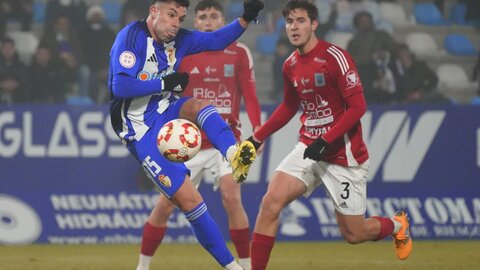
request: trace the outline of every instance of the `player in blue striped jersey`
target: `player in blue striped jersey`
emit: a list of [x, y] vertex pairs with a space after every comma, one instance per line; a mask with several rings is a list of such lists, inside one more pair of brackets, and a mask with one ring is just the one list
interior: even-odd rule
[[188, 74], [176, 72], [184, 56], [205, 51], [222, 50], [239, 37], [264, 6], [260, 0], [245, 0], [244, 5], [244, 14], [238, 19], [226, 26], [214, 32], [205, 32], [191, 31], [181, 28], [190, 0], [153, 0], [146, 20], [132, 22], [120, 31], [111, 50], [109, 84], [111, 103], [110, 110], [112, 125], [116, 133], [142, 166], [164, 195], [170, 199], [185, 215], [191, 224], [193, 231], [201, 245], [226, 269], [241, 269], [227, 248], [218, 227], [209, 214], [202, 198], [189, 179], [189, 171], [183, 163], [173, 163], [164, 158], [159, 152], [156, 146], [156, 140], [159, 129], [168, 121], [177, 118], [185, 118], [198, 124], [205, 132], [212, 143], [231, 163], [234, 176], [238, 182], [244, 181], [249, 168], [255, 156], [255, 148], [248, 142], [237, 147], [235, 138], [231, 129], [208, 102], [178, 96], [188, 83]]

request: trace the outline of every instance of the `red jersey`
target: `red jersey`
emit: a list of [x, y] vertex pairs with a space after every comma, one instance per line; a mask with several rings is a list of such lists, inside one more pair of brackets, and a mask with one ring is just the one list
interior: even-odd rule
[[[184, 58], [180, 66], [179, 71], [189, 73], [189, 83], [183, 93], [184, 96], [190, 96], [199, 99], [204, 99], [209, 100], [223, 118], [232, 129], [237, 140], [240, 140], [241, 130], [241, 124], [239, 120], [241, 98], [243, 95], [248, 115], [253, 128], [260, 125], [260, 106], [256, 94], [255, 81], [252, 56], [247, 46], [238, 42], [234, 42], [222, 51], [214, 51], [191, 55]], [[213, 147], [208, 140], [206, 135], [202, 131], [202, 149]]]
[[310, 51], [301, 56], [296, 49], [283, 65], [284, 91], [284, 100], [265, 124], [254, 135], [256, 139], [263, 140], [287, 123], [296, 113], [301, 104], [303, 112], [300, 118], [301, 124], [299, 140], [308, 145], [320, 136], [329, 143], [326, 154], [321, 159], [325, 161], [345, 166], [355, 166], [364, 162], [368, 159], [368, 152], [362, 136], [362, 130], [360, 119], [366, 109], [362, 86], [354, 63], [350, 55], [342, 49], [325, 41], [319, 40], [315, 47]]

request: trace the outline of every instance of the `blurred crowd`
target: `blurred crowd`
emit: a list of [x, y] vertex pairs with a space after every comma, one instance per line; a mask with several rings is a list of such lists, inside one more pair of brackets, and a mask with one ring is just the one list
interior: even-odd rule
[[[116, 30], [106, 19], [105, 10], [98, 4], [89, 4], [83, 0], [48, 0], [46, 6], [42, 34], [31, 58], [23, 59], [16, 48], [26, 44], [16, 44], [15, 39], [10, 36], [7, 30], [7, 25], [11, 19], [20, 22], [21, 34], [29, 36], [36, 40], [35, 36], [32, 32], [34, 0], [0, 0], [0, 103], [8, 104], [13, 103], [60, 103], [83, 104], [106, 103], [109, 99], [106, 84], [108, 72], [109, 58], [109, 52], [116, 35]], [[146, 18], [150, 4], [150, 0], [128, 0], [123, 3], [120, 17], [122, 26], [133, 20]]]
[[[87, 0], [47, 0], [41, 34], [37, 39], [33, 33], [34, 17], [33, 0], [0, 0], [0, 104], [31, 103], [101, 104], [109, 101], [108, 91], [106, 87], [109, 61], [109, 51], [115, 38], [116, 32], [130, 21], [145, 18], [150, 4], [150, 0], [126, 0], [122, 2], [119, 23], [113, 24], [106, 19], [106, 13], [102, 6]], [[355, 59], [364, 88], [367, 102], [387, 104], [418, 103], [452, 103], [452, 99], [443, 95], [437, 90], [438, 76], [425, 61], [419, 60], [406, 44], [395, 40], [392, 25], [383, 19], [379, 10], [379, 3], [388, 1], [346, 0], [316, 0], [319, 11], [319, 26], [317, 30], [318, 37], [325, 38], [331, 30], [353, 32], [353, 37], [345, 48]], [[267, 33], [278, 32], [278, 38], [272, 63], [273, 84], [272, 101], [279, 102], [282, 97], [283, 86], [280, 77], [283, 63], [293, 50], [285, 36], [280, 1], [265, 0], [266, 8], [263, 22]], [[467, 5], [467, 20], [480, 20], [480, 1], [463, 0]], [[10, 21], [17, 21], [21, 35], [32, 37], [21, 44], [17, 44], [15, 36], [7, 31]], [[33, 55], [26, 58], [19, 53], [20, 46], [35, 46]], [[480, 79], [480, 54], [473, 72], [473, 79]], [[435, 0], [440, 10], [444, 11], [445, 1]], [[225, 4], [240, 4], [241, 0], [229, 0]]]
[[[379, 2], [399, 2], [394, 0], [380, 0], [376, 1], [356, 0], [316, 0], [319, 11], [319, 26], [317, 30], [318, 36], [325, 39], [330, 31], [353, 33], [353, 37], [349, 40], [345, 48], [352, 56], [356, 62], [364, 90], [366, 99], [369, 104], [377, 103], [382, 104], [437, 103], [451, 104], [456, 102], [453, 98], [443, 95], [437, 88], [439, 80], [437, 73], [432, 69], [426, 61], [419, 59], [407, 44], [394, 38], [392, 25], [381, 17]], [[284, 60], [288, 57], [293, 49], [284, 35], [280, 34], [274, 55], [273, 68], [275, 74], [279, 74]], [[478, 22], [480, 18], [480, 1], [459, 0], [467, 5], [467, 11], [465, 20]], [[280, 10], [273, 10], [275, 23], [270, 23], [273, 30], [277, 27], [283, 28]], [[480, 53], [473, 71], [471, 81], [478, 81], [480, 77]], [[433, 1], [441, 11], [445, 10], [445, 0]], [[282, 89], [282, 81], [274, 81], [276, 90]], [[272, 97], [281, 98], [278, 92], [273, 92]], [[480, 86], [476, 93], [480, 97]]]

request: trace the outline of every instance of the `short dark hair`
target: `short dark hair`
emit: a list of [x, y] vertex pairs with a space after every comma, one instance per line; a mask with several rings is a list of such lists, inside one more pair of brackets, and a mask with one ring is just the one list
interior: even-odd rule
[[187, 8], [189, 7], [190, 3], [190, 1], [188, 0], [151, 0], [151, 5], [153, 5], [158, 2], [170, 3], [172, 2], [176, 3], [181, 6]]
[[309, 17], [311, 21], [318, 20], [318, 10], [316, 6], [312, 1], [308, 0], [289, 0], [285, 5], [282, 13], [285, 19], [293, 10], [298, 9], [303, 9], [307, 11], [308, 17]]
[[213, 8], [219, 11], [223, 14], [223, 8], [221, 4], [218, 1], [214, 0], [200, 0], [195, 7], [195, 13], [199, 11], [202, 11], [211, 8]]

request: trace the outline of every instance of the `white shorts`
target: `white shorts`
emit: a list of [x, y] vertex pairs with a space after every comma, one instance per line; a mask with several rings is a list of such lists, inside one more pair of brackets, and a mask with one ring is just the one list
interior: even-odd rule
[[332, 200], [336, 211], [342, 214], [349, 215], [361, 215], [365, 213], [366, 209], [366, 185], [369, 167], [369, 160], [358, 166], [347, 167], [322, 161], [316, 162], [310, 159], [303, 159], [304, 150], [306, 149], [306, 144], [299, 142], [291, 153], [285, 157], [276, 169], [276, 171], [280, 171], [293, 176], [304, 182], [307, 188], [303, 196], [308, 197], [319, 185], [324, 184], [328, 195]]
[[228, 174], [232, 174], [232, 169], [229, 163], [216, 148], [210, 148], [208, 149], [200, 150], [198, 154], [193, 158], [185, 163], [186, 167], [191, 171], [190, 177], [192, 182], [197, 189], [200, 185], [201, 181], [206, 173], [211, 175], [214, 179], [214, 183], [213, 187], [215, 191], [219, 188], [220, 178]]

